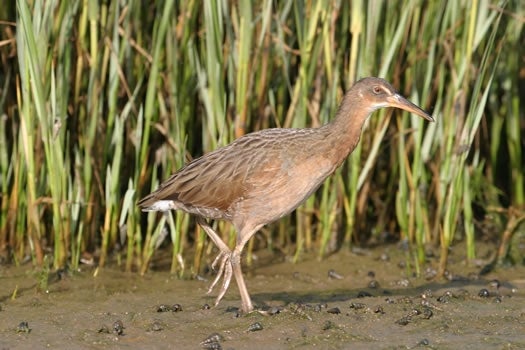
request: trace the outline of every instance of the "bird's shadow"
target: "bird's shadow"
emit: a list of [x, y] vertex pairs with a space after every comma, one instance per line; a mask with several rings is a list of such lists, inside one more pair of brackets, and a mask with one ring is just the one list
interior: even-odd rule
[[[385, 301], [388, 299], [404, 297], [414, 298], [420, 296], [428, 291], [432, 292], [434, 300], [440, 296], [439, 291], [451, 291], [453, 296], [462, 296], [464, 290], [475, 288], [487, 288], [489, 281], [482, 279], [476, 280], [446, 281], [445, 282], [431, 281], [422, 285], [404, 288], [380, 288], [374, 289], [370, 288], [332, 289], [308, 292], [298, 291], [251, 293], [254, 303], [263, 308], [268, 306], [268, 302], [280, 301], [284, 306], [292, 303], [307, 304], [320, 304], [334, 302], [348, 302], [363, 301], [364, 303], [371, 298], [383, 297]], [[501, 288], [509, 290], [515, 287], [512, 283], [504, 283]], [[499, 290], [493, 289], [490, 294], [499, 295]], [[477, 295], [477, 291], [470, 291], [467, 295]]]

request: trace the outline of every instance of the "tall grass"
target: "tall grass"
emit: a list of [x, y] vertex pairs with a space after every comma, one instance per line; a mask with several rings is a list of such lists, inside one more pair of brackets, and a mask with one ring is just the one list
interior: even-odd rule
[[[121, 263], [126, 270], [146, 273], [160, 248], [170, 246], [172, 273], [201, 273], [213, 254], [213, 247], [186, 213], [141, 214], [134, 203], [189, 160], [228, 143], [246, 133], [268, 127], [316, 127], [331, 120], [344, 93], [359, 77], [383, 76], [412, 101], [431, 111], [437, 122], [431, 125], [415, 117], [392, 109], [375, 113], [364, 130], [360, 144], [344, 165], [295, 213], [264, 229], [260, 237], [250, 242], [247, 257], [249, 264], [258, 248], [278, 249], [298, 261], [305, 251], [315, 251], [320, 258], [345, 246], [381, 240], [385, 231], [407, 242], [416, 273], [426, 259], [426, 246], [440, 245], [440, 273], [445, 274], [448, 249], [458, 240], [466, 239], [466, 258], [474, 260], [476, 237], [490, 207], [509, 208], [522, 213], [525, 199], [523, 180], [523, 110], [520, 99], [520, 56], [512, 53], [522, 50], [524, 7], [520, 2], [455, 1], [445, 3], [410, 1], [295, 2], [159, 1], [146, 5], [131, 1], [100, 3], [95, 1], [31, 2], [21, 0], [2, 6], [0, 51], [0, 109], [0, 252], [17, 265], [29, 257], [35, 265], [43, 264], [45, 252], [52, 251], [54, 267], [77, 266], [83, 254], [94, 254], [101, 267], [109, 260]], [[214, 223], [225, 241], [234, 245], [236, 233], [228, 223]], [[500, 214], [502, 232], [508, 218]]]

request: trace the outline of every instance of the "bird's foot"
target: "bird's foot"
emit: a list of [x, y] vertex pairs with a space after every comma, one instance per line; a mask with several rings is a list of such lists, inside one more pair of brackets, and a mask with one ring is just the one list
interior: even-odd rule
[[218, 295], [215, 302], [216, 307], [224, 296], [230, 284], [233, 273], [232, 265], [231, 261], [232, 253], [231, 251], [221, 251], [215, 259], [211, 266], [214, 271], [219, 262], [219, 269], [216, 277], [209, 288], [207, 292], [209, 295], [222, 277], [223, 278], [223, 282]]

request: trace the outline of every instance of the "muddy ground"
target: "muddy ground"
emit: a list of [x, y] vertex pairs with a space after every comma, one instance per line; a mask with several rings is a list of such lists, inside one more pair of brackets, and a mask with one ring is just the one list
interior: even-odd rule
[[[404, 266], [406, 258], [404, 252], [394, 245], [369, 250], [341, 251], [321, 261], [307, 256], [297, 265], [284, 258], [260, 252], [256, 265], [246, 273], [246, 283], [254, 301], [263, 311], [241, 316], [236, 311], [241, 302], [234, 282], [219, 307], [203, 308], [205, 304], [213, 305], [214, 295], [208, 296], [206, 292], [213, 276], [205, 276], [207, 280], [181, 280], [165, 272], [155, 271], [143, 276], [123, 273], [117, 266], [102, 270], [94, 277], [94, 269], [85, 266], [78, 272], [61, 274], [61, 280], [52, 272], [47, 292], [37, 292], [38, 273], [28, 266], [14, 267], [0, 266], [0, 349], [93, 349], [110, 348], [121, 349], [292, 349], [296, 348], [345, 349], [525, 349], [525, 266], [501, 267], [484, 276], [479, 276], [480, 266], [470, 266], [464, 263], [463, 248], [453, 248], [450, 263], [450, 280], [428, 280], [428, 271], [422, 270], [422, 277], [413, 277], [413, 272]], [[492, 247], [478, 247], [481, 256], [489, 256]], [[427, 266], [435, 266], [438, 258], [432, 258]], [[171, 311], [177, 303], [183, 311]]]

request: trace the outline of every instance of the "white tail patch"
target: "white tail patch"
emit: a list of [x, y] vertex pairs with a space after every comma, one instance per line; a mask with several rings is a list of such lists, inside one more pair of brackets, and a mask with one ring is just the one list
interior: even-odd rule
[[158, 200], [152, 205], [148, 207], [142, 209], [142, 211], [168, 211], [174, 209], [175, 209], [175, 203], [171, 200]]

